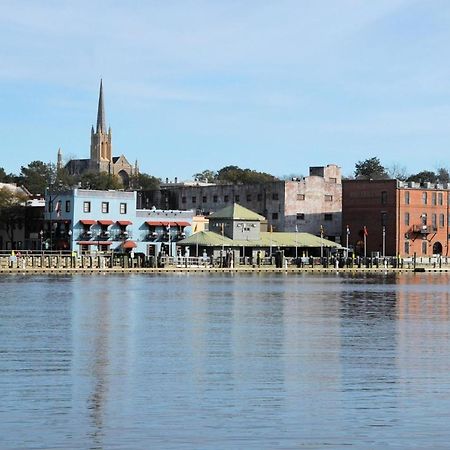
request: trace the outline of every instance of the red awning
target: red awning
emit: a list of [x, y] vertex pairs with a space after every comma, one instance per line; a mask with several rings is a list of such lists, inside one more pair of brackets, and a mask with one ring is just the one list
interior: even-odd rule
[[111, 220], [98, 220], [98, 222], [99, 224], [104, 226], [108, 226], [113, 224], [113, 221]]
[[192, 225], [188, 222], [184, 221], [184, 222], [182, 221], [180, 222], [176, 222], [177, 225], [181, 227], [185, 227], [190, 226]]
[[110, 245], [113, 243], [109, 241], [80, 241], [76, 243], [79, 245]]
[[122, 245], [123, 248], [126, 249], [136, 248], [137, 246], [137, 244], [133, 241], [125, 241]]
[[159, 221], [147, 221], [146, 223], [150, 226], [163, 226], [164, 224], [163, 222]]
[[131, 225], [132, 223], [131, 221], [127, 220], [120, 220], [116, 222], [118, 223], [118, 224], [122, 226], [124, 226]]
[[79, 221], [81, 222], [79, 223], [82, 223], [84, 225], [92, 225], [96, 223], [96, 221], [91, 219], [83, 219]]

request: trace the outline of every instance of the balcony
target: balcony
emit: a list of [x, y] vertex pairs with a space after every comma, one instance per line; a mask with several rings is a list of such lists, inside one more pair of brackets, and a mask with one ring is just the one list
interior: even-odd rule
[[437, 228], [435, 227], [423, 224], [419, 225], [413, 225], [413, 230], [412, 228], [413, 233], [424, 235], [427, 235], [433, 232], [437, 232]]

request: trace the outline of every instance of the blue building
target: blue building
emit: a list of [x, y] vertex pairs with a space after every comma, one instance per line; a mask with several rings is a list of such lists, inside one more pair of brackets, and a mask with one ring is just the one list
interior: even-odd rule
[[177, 242], [191, 234], [191, 226], [194, 211], [136, 210], [136, 192], [87, 190], [78, 188], [65, 192], [55, 193], [47, 192], [46, 197], [45, 224], [41, 234], [42, 245], [44, 249], [74, 251], [78, 253], [107, 252], [113, 251], [121, 253], [134, 252], [142, 253], [148, 256], [156, 256], [162, 251], [166, 254], [175, 255], [177, 251]]

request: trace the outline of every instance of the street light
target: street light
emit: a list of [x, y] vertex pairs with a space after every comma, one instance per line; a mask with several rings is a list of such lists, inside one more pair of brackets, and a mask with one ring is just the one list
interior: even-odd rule
[[44, 231], [41, 229], [39, 233], [40, 237], [40, 241], [41, 253], [43, 250], [43, 239]]
[[323, 225], [320, 225], [320, 232], [321, 246], [321, 250], [320, 254], [322, 260], [323, 258], [323, 236], [324, 232]]
[[386, 228], [384, 225], [382, 228], [382, 253], [383, 259], [385, 256], [386, 238]]

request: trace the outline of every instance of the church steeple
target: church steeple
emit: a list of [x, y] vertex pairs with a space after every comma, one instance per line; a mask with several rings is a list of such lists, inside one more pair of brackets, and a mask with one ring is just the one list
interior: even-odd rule
[[101, 78], [100, 86], [99, 99], [98, 106], [97, 123], [96, 132], [99, 133], [99, 132], [106, 133], [106, 126], [104, 104], [103, 97], [103, 93], [102, 80]]
[[102, 80], [101, 79], [98, 104], [97, 119], [97, 124], [95, 134], [93, 127], [91, 130], [91, 163], [95, 166], [113, 162], [112, 160], [111, 131], [106, 129], [106, 125], [104, 105]]

